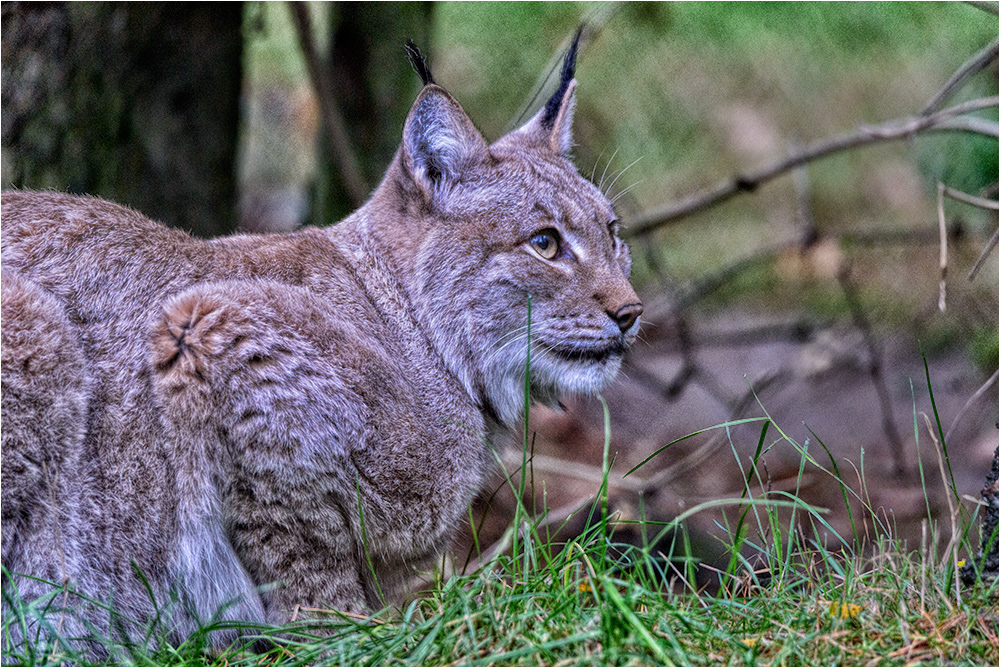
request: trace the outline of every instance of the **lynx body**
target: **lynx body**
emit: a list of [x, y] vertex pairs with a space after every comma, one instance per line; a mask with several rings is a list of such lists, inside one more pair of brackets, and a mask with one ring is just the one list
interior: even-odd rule
[[[565, 393], [595, 393], [612, 379], [638, 328], [639, 302], [628, 282], [629, 259], [608, 200], [568, 162], [574, 86], [571, 53], [557, 96], [526, 125], [489, 146], [453, 98], [427, 77], [404, 127], [402, 144], [382, 183], [363, 207], [335, 226], [286, 234], [197, 240], [107, 201], [52, 193], [8, 192], [2, 198], [2, 447], [3, 565], [9, 572], [38, 577], [106, 601], [132, 620], [148, 620], [154, 611], [139, 570], [159, 602], [175, 600], [171, 620], [178, 638], [214, 617], [279, 624], [304, 607], [356, 612], [377, 609], [443, 548], [494, 459], [486, 443], [522, 416], [530, 294], [531, 397], [549, 404]], [[70, 596], [61, 629], [67, 638], [109, 632], [107, 613]], [[27, 603], [52, 591], [52, 586], [17, 575], [3, 584]]]

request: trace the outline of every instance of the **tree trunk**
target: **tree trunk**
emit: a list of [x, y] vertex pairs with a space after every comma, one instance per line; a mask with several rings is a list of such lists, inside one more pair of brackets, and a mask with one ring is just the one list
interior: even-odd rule
[[[422, 84], [409, 65], [403, 48], [407, 38], [412, 38], [425, 54], [429, 53], [433, 6], [432, 2], [362, 2], [358, 3], [338, 3], [332, 8], [329, 59], [335, 95], [344, 118], [345, 130], [358, 162], [361, 174], [370, 191], [377, 185], [393, 157], [402, 137], [402, 128], [408, 111]], [[356, 207], [343, 186], [332, 160], [327, 135], [321, 130], [319, 172], [313, 210], [313, 223], [329, 224], [342, 218]]]
[[970, 554], [969, 562], [960, 569], [960, 577], [965, 584], [970, 585], [981, 579], [987, 581], [997, 579], [1000, 568], [1000, 541], [998, 541], [998, 519], [1000, 519], [1000, 490], [998, 490], [998, 459], [1000, 459], [1000, 448], [995, 452], [991, 468], [987, 475], [981, 494], [983, 501], [980, 532], [981, 539], [980, 550], [974, 558]]
[[235, 223], [236, 179], [235, 167], [242, 68], [242, 3], [7, 3], [2, 8], [3, 187], [51, 189], [101, 196], [135, 208], [152, 217], [205, 237], [231, 232]]

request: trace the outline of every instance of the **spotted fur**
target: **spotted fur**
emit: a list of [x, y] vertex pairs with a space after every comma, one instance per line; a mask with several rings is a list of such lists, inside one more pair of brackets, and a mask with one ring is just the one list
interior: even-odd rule
[[[494, 460], [485, 444], [521, 419], [528, 349], [532, 398], [549, 403], [568, 393], [594, 393], [611, 382], [638, 329], [641, 306], [628, 281], [629, 257], [607, 198], [576, 171], [569, 159], [575, 80], [564, 81], [556, 106], [544, 108], [523, 127], [489, 145], [453, 98], [429, 78], [405, 122], [402, 143], [380, 186], [365, 205], [338, 225], [285, 235], [237, 236], [202, 242], [108, 201], [53, 193], [3, 193], [3, 565], [8, 571], [45, 578], [114, 605], [140, 623], [154, 614], [140, 571], [178, 638], [214, 618], [280, 623], [308, 608], [366, 612], [396, 598], [415, 568], [425, 568], [443, 548]], [[105, 611], [69, 596], [63, 628], [142, 636], [138, 629], [109, 626]], [[52, 591], [29, 577], [10, 581], [28, 601]], [[229, 643], [237, 630], [215, 632], [214, 645]]]

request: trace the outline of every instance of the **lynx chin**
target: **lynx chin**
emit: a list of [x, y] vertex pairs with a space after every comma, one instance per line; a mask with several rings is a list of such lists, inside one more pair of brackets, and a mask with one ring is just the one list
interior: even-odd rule
[[[62, 638], [125, 636], [142, 643], [142, 625], [159, 615], [178, 640], [212, 619], [282, 624], [303, 608], [369, 612], [399, 597], [416, 569], [426, 569], [444, 547], [495, 460], [485, 443], [523, 417], [530, 294], [531, 396], [549, 405], [565, 394], [597, 392], [613, 379], [638, 329], [642, 307], [629, 282], [630, 259], [608, 199], [570, 163], [576, 43], [566, 57], [558, 92], [522, 127], [488, 144], [455, 99], [435, 83], [415, 47], [409, 55], [425, 84], [406, 119], [400, 148], [369, 202], [335, 226], [292, 233], [198, 240], [109, 201], [54, 193], [8, 191], [2, 195], [2, 553], [5, 617], [15, 592], [29, 618], [10, 624], [4, 650], [58, 626]], [[109, 624], [109, 613], [91, 601], [111, 604], [129, 623]], [[239, 631], [220, 629], [211, 642], [223, 648]], [[39, 579], [70, 588], [66, 596]]]

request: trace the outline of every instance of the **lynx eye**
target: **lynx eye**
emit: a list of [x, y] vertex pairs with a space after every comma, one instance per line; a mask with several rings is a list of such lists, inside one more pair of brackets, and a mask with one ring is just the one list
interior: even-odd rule
[[532, 248], [538, 255], [547, 260], [551, 260], [558, 254], [559, 246], [558, 234], [555, 230], [547, 229], [538, 232], [532, 236], [529, 243]]

